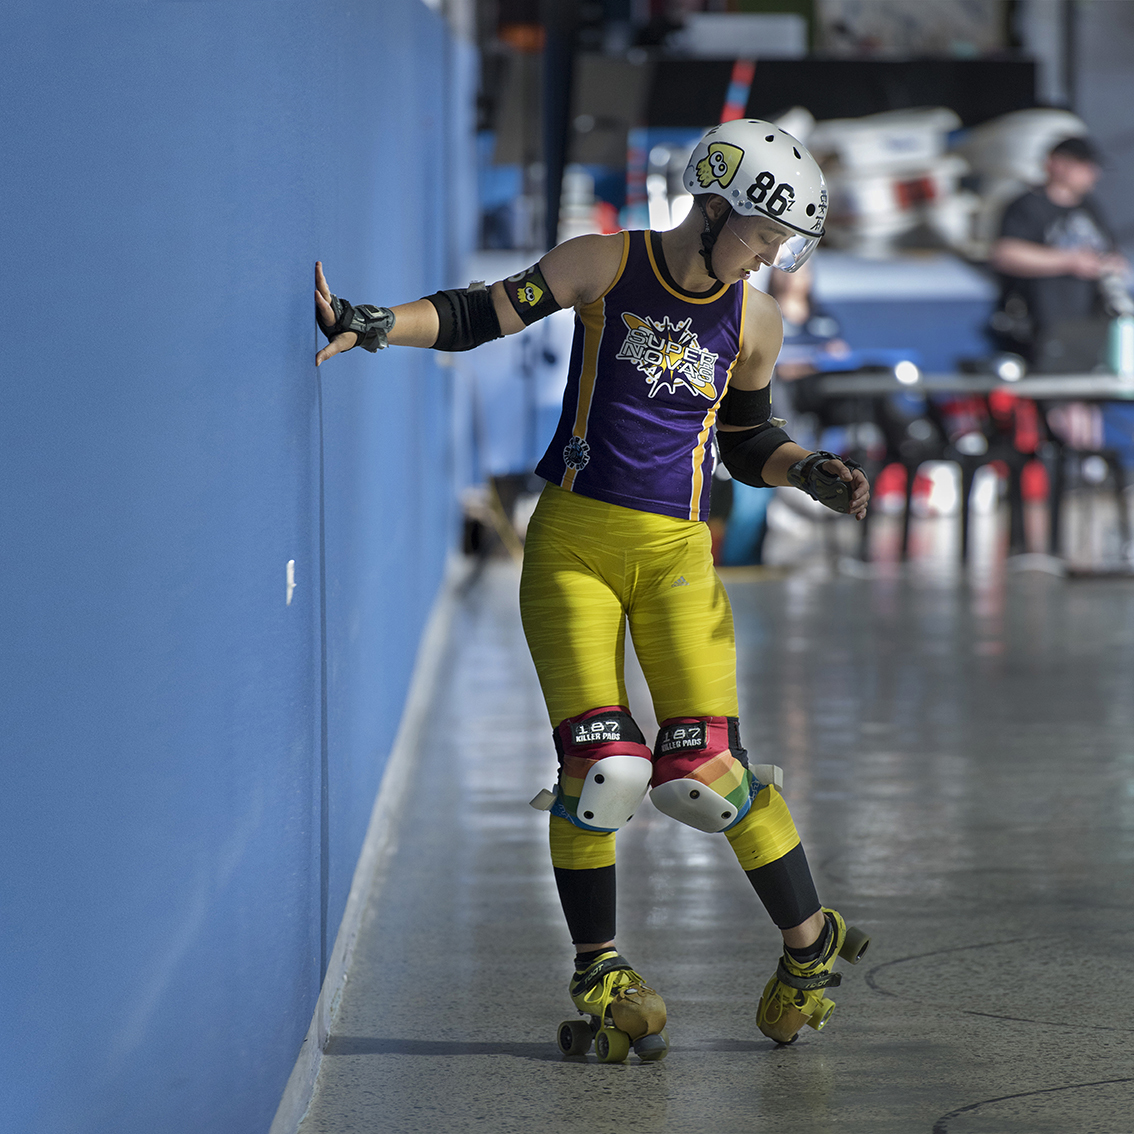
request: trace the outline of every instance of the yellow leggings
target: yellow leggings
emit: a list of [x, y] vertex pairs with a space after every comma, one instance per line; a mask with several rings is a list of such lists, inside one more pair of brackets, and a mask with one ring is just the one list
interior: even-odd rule
[[730, 601], [712, 565], [708, 525], [603, 503], [549, 484], [545, 487], [527, 531], [520, 599], [524, 629], [553, 725], [593, 708], [628, 704], [624, 678], [624, 651], [627, 620], [659, 722], [678, 716], [738, 716], [733, 628]]
[[[729, 599], [712, 565], [709, 528], [705, 524], [608, 504], [547, 484], [527, 530], [520, 600], [524, 630], [553, 725], [597, 707], [628, 704], [624, 675], [625, 636], [627, 621], [659, 723], [675, 717], [738, 716], [733, 625]], [[745, 870], [777, 860], [798, 844], [799, 838], [783, 800], [772, 790], [762, 793], [748, 816], [727, 834]], [[614, 836], [583, 831], [562, 819], [551, 817], [552, 863], [570, 870], [614, 864]]]

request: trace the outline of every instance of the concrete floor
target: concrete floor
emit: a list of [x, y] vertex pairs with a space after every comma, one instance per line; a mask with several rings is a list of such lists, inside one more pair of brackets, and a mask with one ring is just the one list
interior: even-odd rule
[[[1131, 1134], [1134, 1130], [1134, 892], [1134, 580], [1065, 580], [1042, 572], [940, 571], [930, 563], [836, 571], [822, 564], [784, 574], [739, 571], [728, 581], [737, 627], [743, 735], [755, 761], [783, 764], [787, 792], [824, 900], [874, 936], [870, 953], [832, 995], [839, 1005], [827, 1029], [781, 1049], [757, 1032], [754, 1007], [778, 954], [778, 938], [723, 839], [679, 826], [645, 805], [619, 837], [619, 947], [667, 1000], [672, 1049], [663, 1063], [610, 1065], [559, 1056], [554, 1039], [558, 1021], [574, 1015], [566, 991], [572, 954], [552, 884], [544, 816], [525, 802], [555, 777], [550, 731], [518, 621], [516, 568], [492, 561], [466, 593], [453, 628], [452, 647], [393, 862], [374, 894], [303, 1134], [496, 1131], [506, 1134], [685, 1132], [787, 1134]], [[630, 693], [640, 723], [654, 725], [639, 674]]]

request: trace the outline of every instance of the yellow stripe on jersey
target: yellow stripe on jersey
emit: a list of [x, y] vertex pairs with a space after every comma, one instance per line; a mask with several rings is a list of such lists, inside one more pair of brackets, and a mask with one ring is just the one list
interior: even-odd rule
[[[573, 436], [585, 440], [596, 378], [598, 357], [605, 325], [605, 297], [621, 278], [628, 259], [630, 243], [630, 232], [624, 230], [622, 255], [616, 275], [602, 294], [592, 302], [579, 308], [578, 313], [584, 328], [584, 344]], [[577, 470], [568, 466], [560, 485], [571, 492]]]
[[700, 518], [700, 500], [703, 484], [703, 468], [705, 447], [711, 430], [715, 422], [720, 403], [728, 389], [734, 369], [741, 355], [743, 346], [745, 319], [748, 295], [748, 289], [745, 285], [742, 295], [737, 353], [729, 366], [720, 395], [705, 415], [695, 448], [692, 453], [692, 477], [689, 518], [694, 521]]
[[689, 520], [698, 520], [700, 515], [700, 500], [703, 484], [703, 467], [705, 448], [712, 426], [715, 422], [718, 402], [708, 409], [704, 417], [701, 430], [698, 435], [697, 443], [692, 453], [692, 477]]

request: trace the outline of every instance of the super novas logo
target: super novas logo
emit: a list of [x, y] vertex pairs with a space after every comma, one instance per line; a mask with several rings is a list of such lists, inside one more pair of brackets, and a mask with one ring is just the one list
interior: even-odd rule
[[719, 355], [701, 348], [695, 331], [691, 331], [691, 318], [675, 324], [666, 315], [661, 322], [624, 311], [621, 318], [629, 331], [615, 358], [633, 362], [646, 377], [651, 399], [663, 388], [674, 394], [679, 386], [714, 402], [717, 396], [714, 381], [716, 365]]

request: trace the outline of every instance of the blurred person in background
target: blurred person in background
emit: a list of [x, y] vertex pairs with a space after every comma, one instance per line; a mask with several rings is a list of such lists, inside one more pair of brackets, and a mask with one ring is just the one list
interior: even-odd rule
[[[1105, 366], [1109, 318], [1128, 296], [1129, 263], [1116, 249], [1116, 242], [1092, 194], [1102, 172], [1102, 157], [1092, 140], [1073, 136], [1052, 147], [1045, 164], [1046, 183], [1009, 203], [1001, 221], [1000, 236], [992, 248], [990, 261], [1001, 277], [1001, 298], [990, 324], [996, 346], [1021, 355], [1040, 373], [1086, 373]], [[1134, 407], [1127, 403], [1053, 405], [1047, 412], [1048, 425], [1058, 438], [1076, 449], [1114, 449], [1127, 467], [1134, 466]]]
[[991, 324], [1000, 348], [1021, 354], [1037, 371], [1072, 373], [1090, 371], [1103, 361], [1107, 314], [1099, 282], [1109, 276], [1124, 276], [1128, 269], [1091, 193], [1101, 174], [1101, 158], [1090, 139], [1075, 137], [1059, 142], [1046, 158], [1046, 183], [1010, 202], [1001, 219], [1000, 236], [993, 246], [989, 260], [1001, 277], [1001, 298]]

